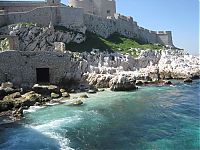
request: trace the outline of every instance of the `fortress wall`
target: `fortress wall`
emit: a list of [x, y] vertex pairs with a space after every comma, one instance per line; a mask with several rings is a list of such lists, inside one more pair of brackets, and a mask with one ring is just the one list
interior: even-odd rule
[[[137, 33], [135, 32], [136, 30], [134, 30], [134, 27], [133, 23], [125, 20], [123, 19], [120, 19], [116, 20], [116, 32], [121, 33], [119, 34], [126, 36], [124, 37], [134, 38], [132, 37], [137, 37]], [[136, 29], [136, 26], [135, 28]]]
[[36, 23], [40, 25], [48, 26], [50, 21], [52, 20], [53, 25], [54, 24], [58, 21], [56, 21], [55, 11], [56, 13], [55, 9], [52, 8], [52, 9], [48, 7], [44, 7], [42, 8], [37, 8], [31, 11], [25, 12], [13, 13], [9, 13], [8, 16], [8, 20], [9, 24], [12, 24], [22, 22], [31, 22]]
[[89, 14], [84, 14], [84, 22], [87, 28], [87, 31], [89, 31], [97, 34], [101, 36], [106, 38], [107, 37], [113, 33], [116, 32], [116, 21], [115, 21], [112, 19], [107, 19], [97, 16], [96, 16]]
[[22, 12], [8, 13], [8, 24], [12, 24], [22, 22], [31, 22], [36, 23], [40, 25], [47, 26], [49, 25], [50, 21], [52, 21], [52, 24], [57, 25], [59, 24], [62, 25], [69, 27], [83, 25], [83, 10], [81, 9], [75, 9], [68, 7], [40, 7], [38, 8], [31, 10], [33, 11]]
[[135, 38], [139, 39], [144, 42], [149, 43], [157, 43], [157, 36], [156, 32], [150, 31], [141, 27], [137, 26], [137, 22], [133, 21], [132, 17], [120, 16], [115, 16], [115, 19], [106, 19], [96, 16], [88, 14], [85, 14], [84, 17], [84, 21], [86, 25], [88, 31], [95, 33], [105, 38], [106, 38], [115, 32], [117, 32], [126, 37], [131, 38]]
[[19, 12], [28, 11], [36, 8], [37, 7], [41, 7], [46, 5], [46, 3], [41, 1], [42, 2], [37, 1], [39, 2], [23, 1], [0, 1], [0, 10], [5, 10], [9, 12]]
[[141, 27], [137, 28], [139, 29], [139, 38], [142, 42], [149, 43], [157, 43], [157, 36], [156, 32], [153, 32], [148, 30]]
[[16, 85], [18, 85], [22, 83], [24, 84], [31, 85], [35, 84], [37, 82], [36, 79], [37, 79], [36, 74], [36, 68], [49, 68], [50, 79], [50, 83], [53, 84], [58, 84], [59, 81], [65, 76], [67, 72], [70, 72], [71, 64], [70, 57], [66, 54], [61, 55], [55, 52], [28, 52], [10, 51], [7, 51], [0, 53], [0, 76], [3, 76], [0, 78], [0, 82], [5, 82], [6, 79], [12, 82]]
[[158, 31], [157, 34], [157, 42], [161, 44], [167, 45], [174, 46], [173, 44], [172, 35], [171, 31]]
[[71, 27], [71, 26], [75, 27], [79, 27], [84, 25], [83, 15], [84, 13], [83, 9], [76, 8], [66, 7], [60, 7], [60, 25], [66, 26], [67, 27]]

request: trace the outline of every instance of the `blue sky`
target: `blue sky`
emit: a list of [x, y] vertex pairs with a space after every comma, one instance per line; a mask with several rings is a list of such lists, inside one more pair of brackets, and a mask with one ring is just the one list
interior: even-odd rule
[[[183, 48], [193, 54], [197, 55], [199, 52], [199, 0], [116, 0], [117, 4], [117, 12], [128, 16], [132, 16], [137, 23], [141, 26], [151, 30], [171, 30], [173, 33], [173, 37], [174, 45], [178, 47]], [[68, 2], [65, 0], [61, 1], [65, 4]]]
[[171, 30], [173, 34], [174, 45], [178, 47], [183, 48], [187, 50], [193, 54], [199, 54], [199, 0], [117, 0], [117, 11], [123, 14], [133, 16], [134, 20], [138, 22], [138, 24], [146, 28], [153, 30]]

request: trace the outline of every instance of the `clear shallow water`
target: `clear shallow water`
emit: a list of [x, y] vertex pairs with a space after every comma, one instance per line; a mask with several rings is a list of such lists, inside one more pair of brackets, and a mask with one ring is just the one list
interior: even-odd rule
[[199, 87], [200, 81], [195, 81], [195, 83], [189, 84], [178, 83], [174, 86], [158, 87], [160, 86], [144, 87], [134, 92], [111, 92], [107, 91], [94, 95], [90, 95], [89, 99], [84, 100], [84, 105], [80, 107], [71, 107], [63, 105], [59, 105], [38, 109], [32, 109], [32, 111], [26, 113], [26, 119], [23, 120], [22, 123], [12, 128], [7, 128], [0, 131], [0, 149], [13, 150], [54, 150], [61, 149], [65, 150], [69, 149], [100, 150], [182, 150], [196, 150], [200, 149], [199, 137], [200, 135], [200, 125], [199, 121], [200, 117], [199, 109], [200, 99], [199, 101], [200, 91]]

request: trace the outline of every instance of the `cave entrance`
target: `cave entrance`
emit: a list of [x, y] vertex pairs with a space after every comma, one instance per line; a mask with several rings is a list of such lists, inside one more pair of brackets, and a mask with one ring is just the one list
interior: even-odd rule
[[36, 68], [37, 83], [49, 83], [50, 82], [49, 69], [50, 68]]

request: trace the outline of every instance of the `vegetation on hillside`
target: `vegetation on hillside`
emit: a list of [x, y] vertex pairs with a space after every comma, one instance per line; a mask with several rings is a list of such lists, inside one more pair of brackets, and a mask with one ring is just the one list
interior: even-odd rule
[[139, 49], [153, 49], [157, 50], [158, 49], [162, 49], [162, 46], [158, 45], [150, 44], [145, 44], [141, 42], [136, 39], [130, 39], [116, 33], [105, 39], [93, 33], [87, 31], [86, 36], [87, 37], [85, 42], [79, 44], [75, 43], [70, 43], [66, 44], [66, 49], [72, 51], [76, 51], [81, 52], [86, 51], [90, 51], [93, 49], [99, 49], [100, 51], [104, 51], [106, 50], [110, 52], [117, 51], [119, 51], [123, 53], [127, 53], [133, 55], [133, 56], [137, 56], [138, 54], [138, 52], [132, 49], [138, 48]]

